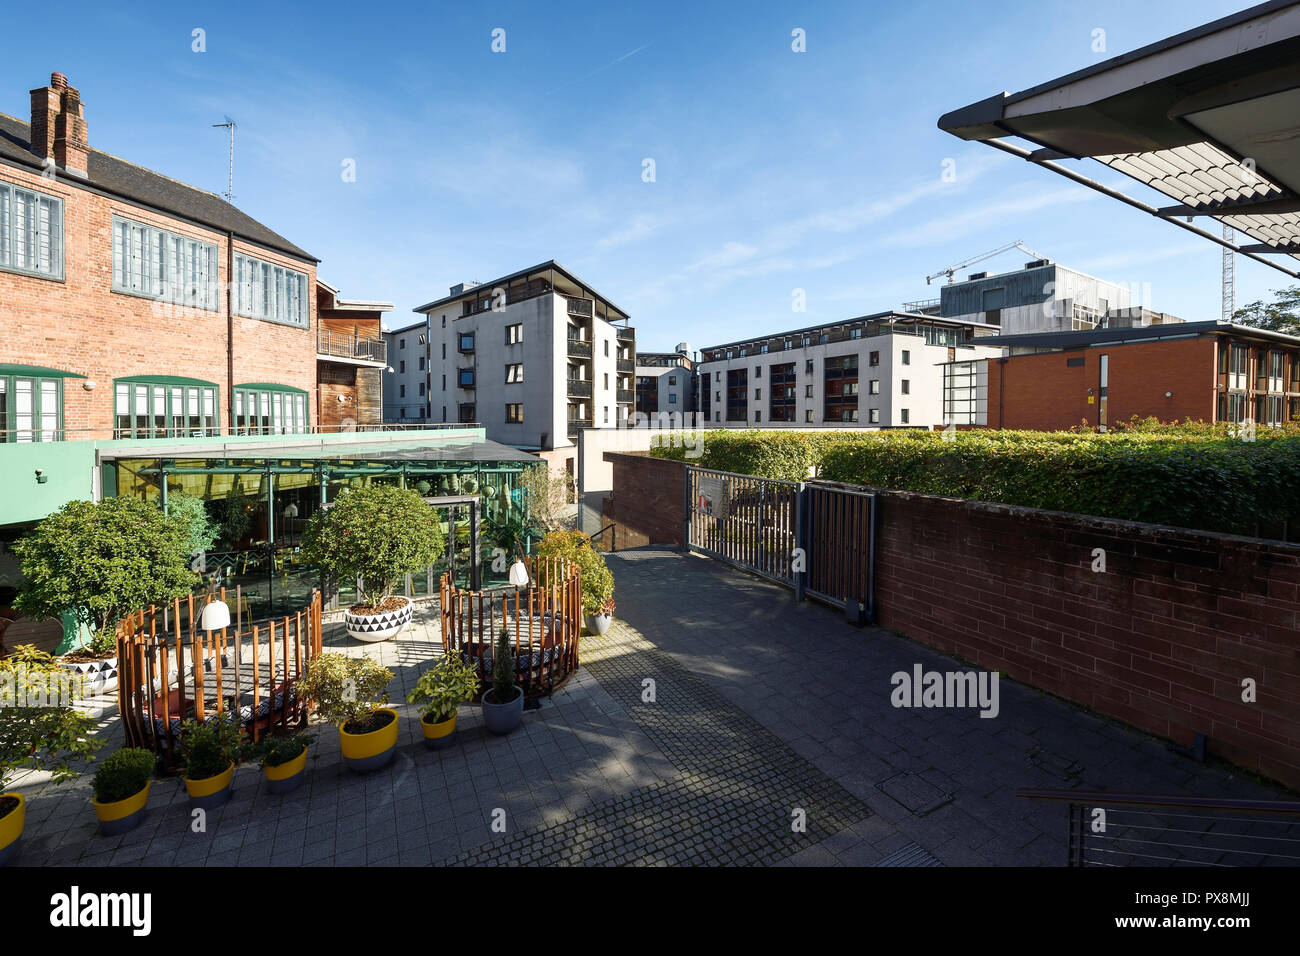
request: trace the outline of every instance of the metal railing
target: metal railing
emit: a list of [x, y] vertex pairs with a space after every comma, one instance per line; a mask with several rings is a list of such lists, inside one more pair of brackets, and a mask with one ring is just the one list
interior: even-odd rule
[[633, 403], [635, 399], [635, 395], [632, 389], [621, 389], [617, 389], [616, 400], [617, 403]]
[[592, 346], [589, 341], [573, 338], [568, 338], [567, 353], [569, 357], [588, 358], [592, 357]]
[[567, 298], [567, 311], [569, 315], [584, 317], [592, 317], [594, 314], [594, 303], [591, 299], [577, 298]]
[[591, 397], [592, 393], [592, 382], [570, 378], [567, 384], [567, 395], [575, 397]]
[[386, 363], [387, 343], [382, 337], [369, 337], [317, 327], [317, 354], [320, 355]]
[[570, 419], [567, 424], [567, 432], [569, 436], [575, 436], [580, 429], [593, 427], [593, 419]]
[[630, 373], [634, 371], [634, 361], [631, 359], [619, 358], [616, 362], [616, 367], [619, 372], [626, 372]]
[[634, 341], [635, 337], [635, 329], [630, 327], [618, 327], [616, 330], [616, 339], [620, 341]]
[[292, 431], [282, 428], [278, 430], [220, 425], [203, 428], [173, 428], [119, 429], [115, 427], [92, 427], [53, 429], [12, 429], [0, 430], [0, 449], [9, 444], [23, 444], [35, 442], [147, 439], [212, 438], [255, 436], [279, 436], [284, 437], [332, 434], [370, 433], [481, 427], [479, 422], [452, 423], [448, 422], [384, 422], [313, 425]]
[[1300, 863], [1300, 802], [1196, 797], [1069, 790], [1040, 790], [1021, 788], [1016, 795], [1029, 799], [1061, 803], [1067, 807], [1066, 857], [1068, 866], [1294, 866]]

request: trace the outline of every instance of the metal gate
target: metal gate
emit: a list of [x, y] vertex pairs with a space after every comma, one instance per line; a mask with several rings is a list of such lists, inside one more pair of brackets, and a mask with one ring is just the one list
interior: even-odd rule
[[874, 619], [875, 492], [829, 482], [802, 483], [755, 477], [688, 466], [686, 488], [686, 539], [688, 548], [794, 588], [798, 600], [806, 596], [844, 609], [847, 617], [856, 622]]

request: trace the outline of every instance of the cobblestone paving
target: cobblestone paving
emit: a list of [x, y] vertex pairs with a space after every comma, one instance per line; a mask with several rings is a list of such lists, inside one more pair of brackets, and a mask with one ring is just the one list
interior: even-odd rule
[[[603, 640], [589, 642], [583, 665], [681, 773], [673, 779], [606, 802], [567, 819], [467, 853], [453, 862], [464, 865], [739, 865], [770, 864], [828, 838], [871, 815], [866, 806], [702, 680], [626, 626], [616, 623]], [[653, 681], [653, 701], [646, 700], [647, 681]]]

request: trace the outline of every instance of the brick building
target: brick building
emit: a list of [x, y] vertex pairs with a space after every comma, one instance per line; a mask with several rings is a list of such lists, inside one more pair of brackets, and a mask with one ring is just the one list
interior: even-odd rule
[[345, 429], [354, 425], [370, 425], [383, 423], [383, 377], [386, 371], [387, 345], [381, 326], [383, 314], [394, 309], [393, 303], [341, 298], [337, 289], [317, 279], [317, 390], [318, 424], [323, 429]]
[[1300, 421], [1300, 337], [1211, 321], [1132, 328], [1105, 328], [1087, 331], [996, 336], [982, 342], [1007, 349], [1005, 357], [945, 366], [945, 407], [953, 424], [1015, 429], [1054, 430], [1084, 425], [1101, 429], [1132, 418], [1269, 424]]

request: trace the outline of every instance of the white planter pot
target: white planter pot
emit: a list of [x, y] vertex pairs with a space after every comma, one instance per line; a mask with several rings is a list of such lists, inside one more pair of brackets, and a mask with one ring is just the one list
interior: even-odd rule
[[612, 621], [612, 614], [586, 615], [586, 623], [587, 629], [591, 634], [598, 635], [604, 635], [607, 631]]
[[379, 642], [395, 636], [412, 622], [413, 614], [413, 606], [410, 600], [404, 597], [398, 599], [404, 602], [401, 608], [376, 614], [353, 614], [350, 610], [344, 612], [344, 620], [349, 636], [365, 642]]
[[118, 658], [114, 656], [100, 660], [77, 662], [60, 659], [61, 666], [69, 670], [84, 682], [85, 693], [89, 695], [99, 695], [111, 693], [118, 689]]

